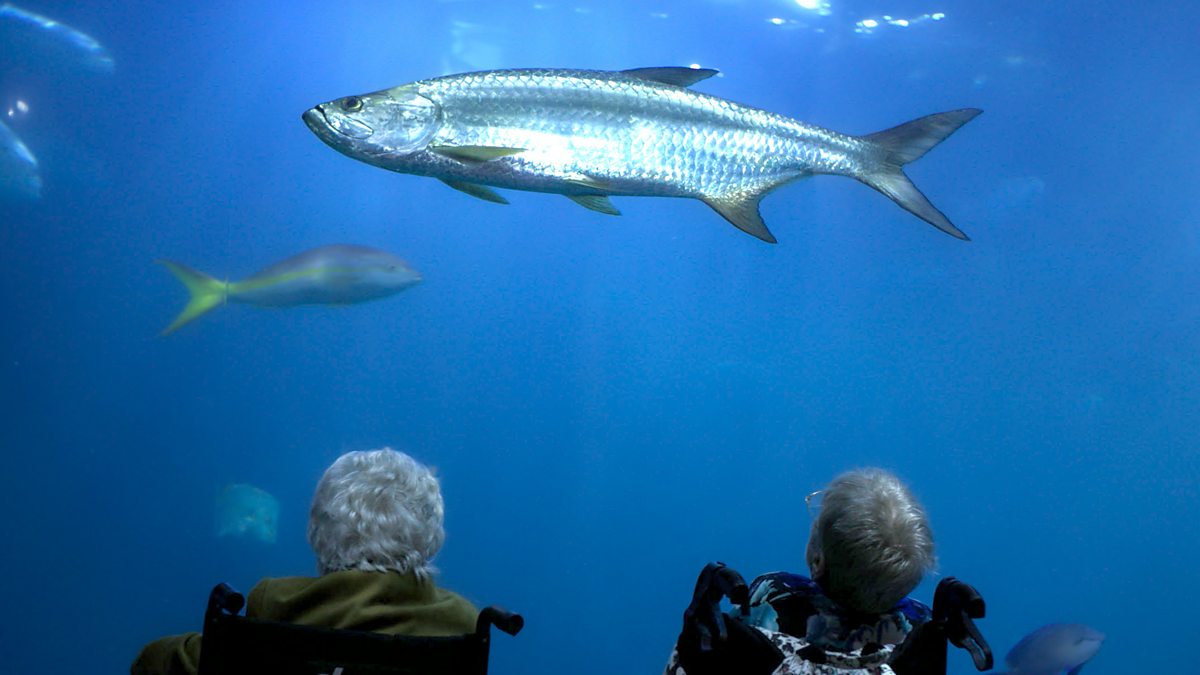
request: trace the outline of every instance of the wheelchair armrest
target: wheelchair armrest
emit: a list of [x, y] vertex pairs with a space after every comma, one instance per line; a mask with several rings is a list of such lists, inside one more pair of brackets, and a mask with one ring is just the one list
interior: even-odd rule
[[476, 627], [476, 633], [486, 634], [493, 625], [503, 632], [512, 636], [517, 635], [524, 627], [524, 618], [519, 614], [511, 612], [497, 606], [490, 606], [483, 609], [478, 616]]
[[894, 653], [891, 662], [892, 669], [900, 675], [942, 675], [946, 673], [948, 644], [969, 651], [977, 671], [991, 670], [993, 663], [993, 657], [989, 646], [973, 620], [984, 617], [986, 608], [982, 597], [973, 587], [952, 577], [947, 577], [939, 583], [935, 593], [931, 619], [914, 629]]
[[947, 577], [940, 582], [935, 592], [933, 613], [934, 619], [943, 624], [947, 640], [955, 646], [968, 651], [972, 657], [975, 667], [980, 671], [990, 670], [993, 665], [993, 658], [990, 647], [972, 619], [984, 618], [986, 611], [985, 601], [975, 588], [952, 577]]

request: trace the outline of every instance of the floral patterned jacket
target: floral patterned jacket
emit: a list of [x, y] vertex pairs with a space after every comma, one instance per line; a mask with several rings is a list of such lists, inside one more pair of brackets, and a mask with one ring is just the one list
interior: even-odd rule
[[906, 597], [890, 611], [880, 615], [861, 615], [846, 610], [829, 598], [814, 581], [804, 576], [782, 572], [775, 572], [758, 577], [751, 585], [748, 624], [765, 630], [781, 632], [804, 640], [809, 644], [829, 651], [850, 652], [872, 645], [899, 645], [915, 627], [929, 620], [932, 614], [928, 606]]
[[[765, 634], [784, 657], [772, 675], [894, 675], [888, 663], [893, 651], [915, 627], [929, 620], [932, 614], [927, 606], [915, 600], [905, 599], [889, 612], [876, 616], [854, 615], [830, 600], [815, 582], [803, 576], [779, 572], [758, 577], [751, 586], [747, 623]], [[673, 650], [664, 675], [687, 675]]]

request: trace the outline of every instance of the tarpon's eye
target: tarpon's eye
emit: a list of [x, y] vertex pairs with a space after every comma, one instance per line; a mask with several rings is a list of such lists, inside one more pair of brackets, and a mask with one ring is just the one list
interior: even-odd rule
[[340, 105], [343, 110], [347, 112], [357, 112], [361, 110], [363, 106], [362, 98], [355, 96], [348, 96], [341, 100]]

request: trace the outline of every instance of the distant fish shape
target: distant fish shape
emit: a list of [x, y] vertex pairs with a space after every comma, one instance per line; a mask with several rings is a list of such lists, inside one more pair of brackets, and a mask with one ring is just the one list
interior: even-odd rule
[[266, 307], [291, 307], [305, 305], [342, 305], [359, 303], [391, 296], [421, 282], [421, 275], [398, 257], [380, 250], [355, 245], [330, 245], [316, 248], [283, 260], [241, 281], [220, 281], [177, 262], [166, 260], [159, 261], [183, 283], [191, 294], [190, 301], [182, 312], [161, 334], [169, 334], [225, 302], [230, 301]]
[[218, 496], [216, 502], [216, 533], [218, 537], [230, 537], [249, 538], [268, 543], [275, 543], [277, 536], [277, 529], [280, 507], [278, 501], [271, 495], [263, 490], [248, 484], [232, 484], [225, 487]]
[[79, 64], [95, 72], [112, 73], [115, 67], [114, 61], [107, 49], [94, 38], [72, 27], [36, 13], [5, 3], [0, 6], [0, 61], [10, 61], [20, 57], [43, 63], [46, 58]]
[[1105, 635], [1085, 625], [1060, 623], [1043, 626], [1024, 637], [1006, 656], [1007, 675], [1060, 675], [1065, 672], [1071, 675], [1078, 675], [1085, 664], [1097, 654], [1105, 639]]
[[4, 123], [0, 121], [0, 202], [5, 199], [18, 200], [35, 200], [40, 198], [43, 185], [37, 159], [17, 135]]
[[767, 242], [776, 242], [760, 215], [759, 204], [764, 195], [789, 182], [821, 174], [848, 176], [867, 184], [918, 217], [957, 238], [967, 239], [912, 183], [902, 170], [982, 112], [971, 108], [932, 114], [874, 134], [852, 136], [695, 91], [689, 87], [716, 74], [716, 70], [679, 67], [659, 67], [614, 71], [531, 69], [482, 71], [428, 79], [372, 93], [342, 97], [311, 108], [301, 116], [312, 132], [332, 148], [354, 159], [392, 171], [434, 177], [471, 196], [497, 203], [508, 203], [493, 187], [562, 194], [587, 209], [618, 216], [611, 196], [685, 197], [702, 200], [736, 227]]
[[995, 220], [1011, 218], [1015, 212], [1036, 207], [1040, 199], [1044, 196], [1047, 186], [1046, 182], [1040, 176], [1028, 175], [1027, 176], [1013, 177], [1002, 180], [986, 195], [982, 210]]

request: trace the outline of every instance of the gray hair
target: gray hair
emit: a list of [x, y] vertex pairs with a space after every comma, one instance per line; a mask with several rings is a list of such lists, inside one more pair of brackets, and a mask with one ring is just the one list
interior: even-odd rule
[[848, 472], [836, 477], [823, 492], [819, 512], [813, 524], [806, 556], [814, 577], [832, 599], [853, 610], [876, 614], [888, 611], [912, 591], [936, 564], [933, 537], [925, 511], [906, 486], [894, 475], [882, 469], [868, 468]]
[[349, 452], [340, 457], [325, 471], [314, 493], [308, 529], [308, 540], [318, 559], [318, 569], [321, 574], [342, 570], [358, 570], [412, 572], [420, 578], [428, 578], [436, 571], [430, 562], [444, 543], [444, 506], [438, 481], [429, 469], [404, 453], [387, 448]]

